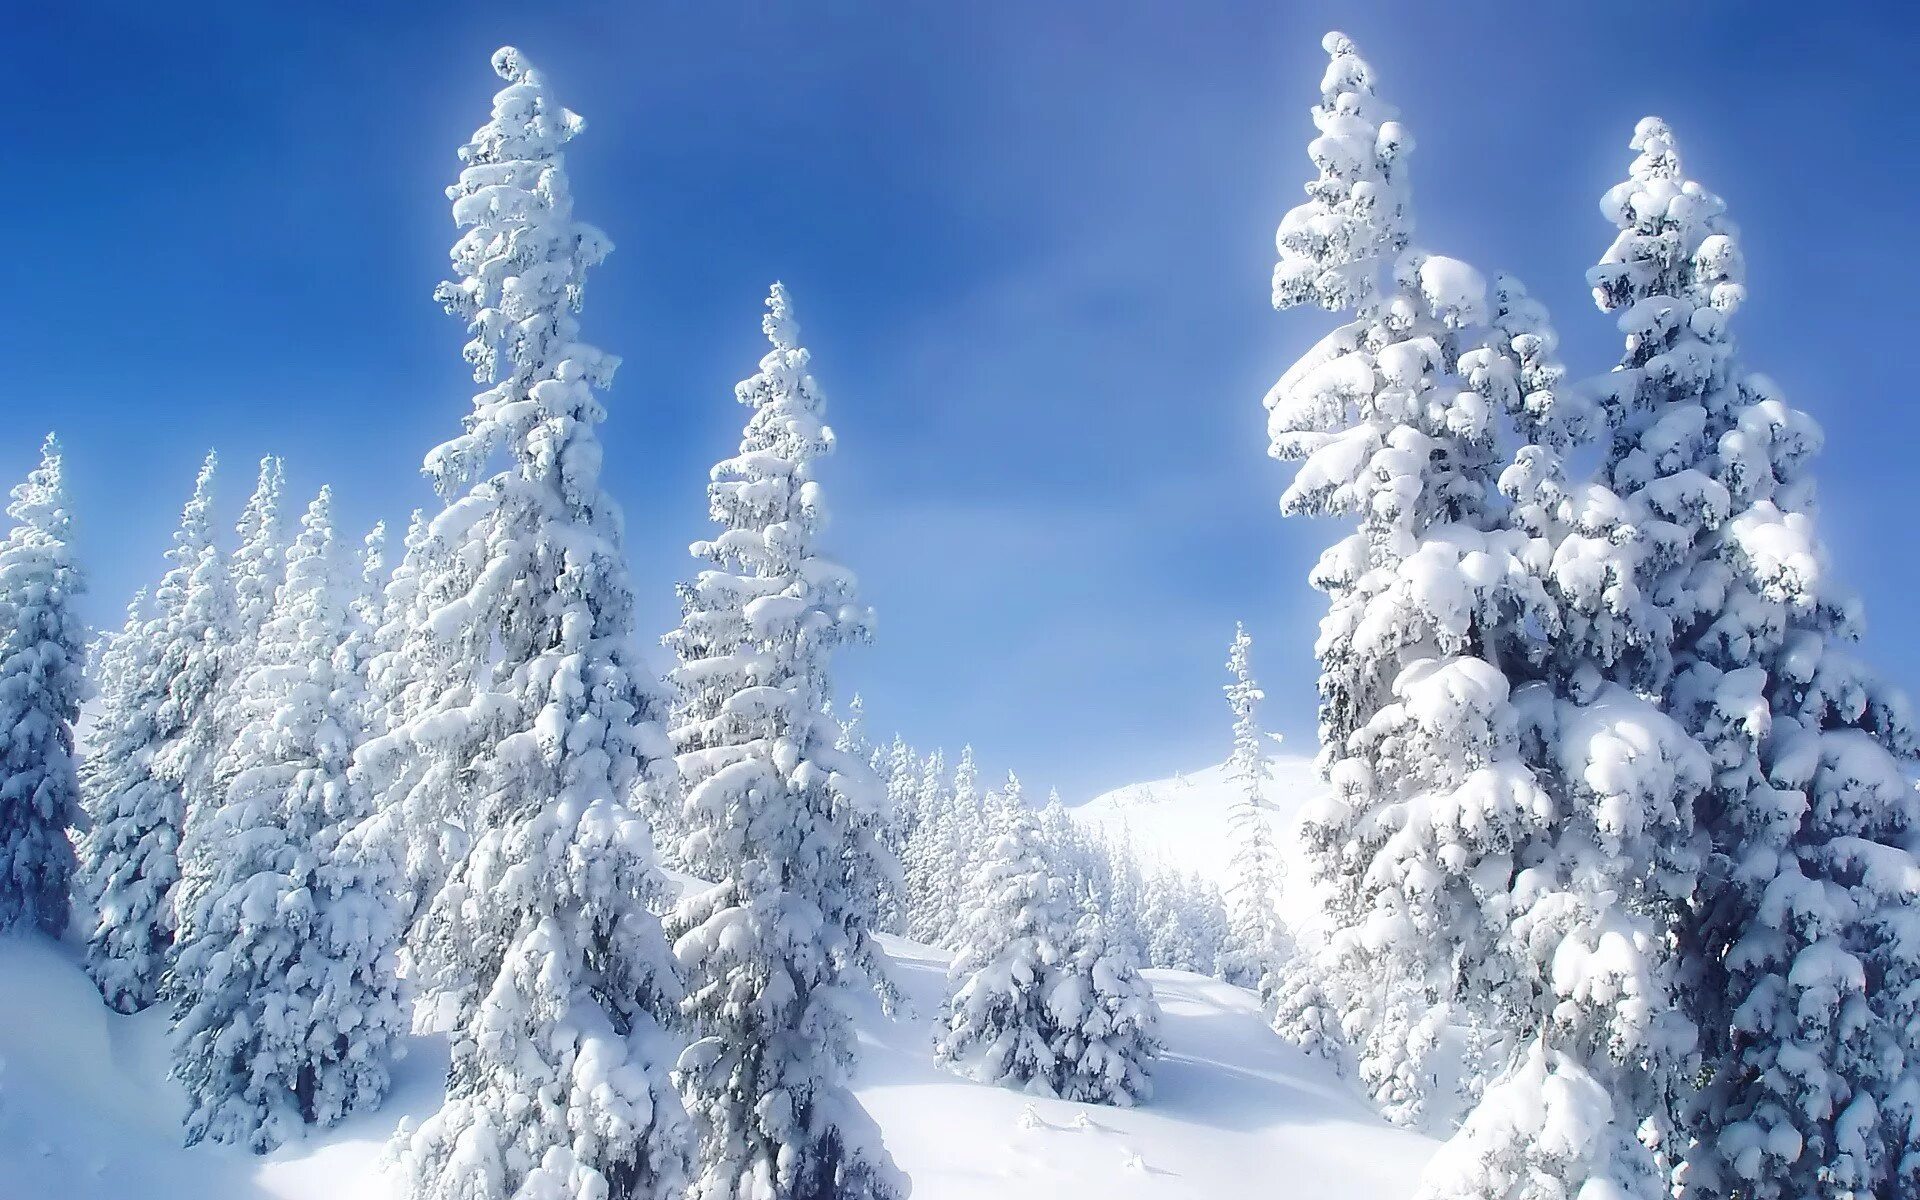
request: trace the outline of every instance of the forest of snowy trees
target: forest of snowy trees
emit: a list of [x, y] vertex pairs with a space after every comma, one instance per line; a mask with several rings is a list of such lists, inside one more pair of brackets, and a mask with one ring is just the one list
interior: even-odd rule
[[[1087, 1104], [1151, 1105], [1161, 1045], [1153, 969], [1213, 975], [1254, 994], [1278, 1037], [1334, 1064], [1392, 1121], [1447, 1137], [1420, 1186], [1423, 1200], [1793, 1200], [1920, 1197], [1920, 816], [1912, 714], [1860, 653], [1861, 607], [1830, 571], [1814, 515], [1819, 425], [1748, 364], [1732, 336], [1746, 275], [1728, 205], [1685, 172], [1675, 132], [1656, 117], [1639, 122], [1587, 282], [1623, 341], [1618, 363], [1580, 378], [1563, 362], [1550, 316], [1519, 282], [1419, 247], [1412, 214], [1413, 141], [1350, 40], [1330, 33], [1304, 201], [1280, 220], [1272, 302], [1342, 319], [1266, 395], [1272, 457], [1294, 464], [1281, 509], [1342, 526], [1316, 565], [1320, 796], [1281, 845], [1251, 637], [1225, 642], [1219, 741], [1235, 796], [1226, 876], [1183, 872], [1141, 841], [1098, 829], [1014, 777], [984, 781], [973, 752], [874, 736], [862, 700], [834, 693], [837, 651], [875, 638], [854, 572], [831, 556], [826, 492], [836, 437], [788, 289], [775, 282], [764, 302], [765, 355], [738, 388], [740, 444], [716, 464], [659, 667], [636, 626], [633, 579], [598, 437], [620, 358], [582, 339], [585, 283], [613, 246], [574, 213], [565, 153], [584, 125], [517, 50], [493, 56], [503, 83], [447, 191], [458, 236], [436, 300], [461, 324], [477, 393], [423, 462], [439, 501], [390, 534], [338, 529], [330, 487], [299, 503], [268, 456], [233, 528], [214, 516], [227, 468], [210, 452], [191, 485], [163, 570], [115, 628], [90, 637], [76, 606], [86, 587], [57, 438], [13, 493], [0, 554], [0, 930], [71, 938], [106, 1007], [167, 1012], [186, 1140], [269, 1150], [382, 1105], [408, 1033], [443, 1034], [451, 1053], [440, 1109], [395, 1135], [393, 1171], [416, 1200], [896, 1200], [913, 1188], [854, 1094], [856, 1001], [899, 1007], [883, 936], [952, 955], [930, 1055], [964, 1079]], [[1317, 919], [1291, 923], [1281, 897], [1311, 895]]]

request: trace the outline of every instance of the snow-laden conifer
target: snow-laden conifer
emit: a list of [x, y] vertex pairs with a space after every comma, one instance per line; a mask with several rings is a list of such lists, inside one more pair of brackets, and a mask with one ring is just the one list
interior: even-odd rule
[[970, 891], [960, 926], [959, 949], [950, 971], [950, 992], [936, 1023], [936, 1058], [958, 1072], [978, 1081], [1055, 1094], [1060, 1073], [1053, 1042], [1060, 1029], [1049, 1006], [1049, 995], [1072, 948], [1075, 920], [1064, 885], [1052, 868], [1032, 812], [1022, 810], [992, 846]]
[[67, 924], [75, 856], [69, 833], [81, 817], [73, 731], [83, 692], [85, 634], [76, 606], [86, 584], [72, 552], [72, 524], [58, 441], [50, 434], [42, 444], [39, 464], [12, 492], [7, 514], [13, 524], [0, 547], [0, 934], [19, 926], [59, 935]]
[[189, 781], [199, 781], [213, 742], [213, 716], [231, 611], [224, 556], [212, 542], [210, 512], [216, 456], [206, 456], [167, 557], [170, 565], [154, 594], [151, 613], [116, 637], [98, 725], [82, 773], [83, 797], [92, 824], [79, 847], [78, 891], [94, 913], [85, 953], [86, 968], [111, 1008], [134, 1012], [154, 1002], [170, 952], [175, 925], [174, 900]]
[[1230, 982], [1255, 989], [1264, 1004], [1272, 1004], [1279, 982], [1277, 972], [1285, 954], [1284, 935], [1277, 912], [1281, 867], [1266, 814], [1263, 792], [1268, 772], [1266, 754], [1258, 721], [1258, 703], [1265, 697], [1252, 675], [1250, 660], [1251, 640], [1242, 626], [1237, 626], [1227, 665], [1231, 679], [1224, 689], [1233, 715], [1233, 750], [1228, 762], [1228, 773], [1238, 790], [1231, 821], [1234, 844], [1227, 887], [1231, 939], [1226, 976]]
[[420, 611], [419, 574], [427, 538], [425, 514], [417, 508], [411, 513], [398, 561], [380, 584], [380, 595], [369, 611], [372, 633], [368, 673], [371, 736], [378, 737], [409, 720], [419, 696], [409, 658], [409, 650], [425, 640], [419, 636], [425, 628], [424, 612]]
[[702, 1133], [694, 1195], [712, 1200], [902, 1196], [906, 1187], [848, 1086], [856, 1055], [850, 1008], [861, 991], [887, 987], [876, 941], [879, 896], [898, 871], [882, 840], [885, 790], [863, 754], [842, 746], [843, 732], [827, 713], [832, 652], [869, 635], [871, 613], [856, 599], [854, 575], [822, 552], [819, 538], [828, 517], [815, 470], [835, 442], [783, 286], [773, 285], [762, 326], [772, 346], [736, 397], [751, 410], [738, 454], [715, 465], [709, 490], [710, 510], [722, 532], [692, 549], [713, 564], [682, 590], [686, 615], [668, 641], [680, 658], [674, 743], [685, 784], [686, 867], [714, 885], [689, 897], [674, 914], [675, 953], [688, 988], [683, 1010], [697, 1037], [681, 1058], [676, 1078]]
[[957, 950], [965, 898], [987, 853], [996, 842], [996, 835], [989, 832], [986, 806], [973, 746], [964, 744], [949, 784], [940, 791], [942, 804], [930, 832], [928, 855], [930, 862], [929, 887], [921, 907], [919, 928], [912, 935], [916, 940]]
[[399, 929], [391, 895], [392, 865], [364, 855], [349, 839], [371, 810], [370, 798], [348, 771], [365, 715], [365, 688], [355, 644], [355, 585], [335, 544], [328, 489], [310, 504], [286, 559], [273, 605], [228, 703], [238, 729], [215, 774], [226, 783], [214, 809], [202, 816], [183, 865], [176, 953], [169, 991], [176, 1001], [173, 1072], [188, 1091], [187, 1140], [231, 1141], [263, 1153], [297, 1136], [305, 1125], [327, 1126], [384, 1098], [393, 1043], [404, 1027], [397, 999], [396, 951]]
[[544, 77], [509, 47], [493, 56], [506, 85], [494, 98], [492, 117], [460, 151], [465, 167], [449, 194], [461, 235], [451, 251], [455, 276], [436, 295], [471, 331], [465, 355], [483, 384], [460, 434], [429, 453], [425, 468], [447, 505], [430, 523], [417, 559], [422, 662], [430, 685], [395, 730], [369, 747], [368, 761], [417, 763], [400, 797], [385, 791], [382, 806], [430, 823], [457, 821], [472, 843], [427, 895], [411, 952], [422, 1026], [450, 1034], [451, 1060], [444, 1106], [401, 1138], [400, 1167], [418, 1200], [676, 1195], [688, 1164], [685, 1121], [667, 1075], [674, 1047], [660, 1024], [681, 994], [652, 903], [661, 891], [646, 824], [628, 802], [640, 779], [670, 777], [672, 760], [657, 715], [660, 706], [632, 642], [632, 594], [623, 560], [621, 515], [600, 485], [599, 398], [618, 360], [581, 341], [575, 313], [588, 270], [609, 252], [604, 234], [575, 219], [561, 150], [584, 123], [554, 100]]
[[940, 945], [940, 934], [953, 917], [950, 909], [942, 911], [943, 884], [947, 872], [953, 789], [943, 750], [936, 749], [924, 760], [916, 793], [917, 818], [906, 832], [901, 849], [904, 931], [907, 936], [928, 945]]
[[1628, 338], [1625, 358], [1600, 391], [1616, 434], [1605, 468], [1635, 525], [1655, 532], [1653, 549], [1635, 565], [1650, 637], [1641, 684], [1653, 686], [1713, 756], [1713, 782], [1698, 811], [1711, 854], [1681, 934], [1689, 956], [1684, 1002], [1701, 1030], [1706, 1088], [1690, 1105], [1685, 1194], [1715, 1200], [1783, 1200], [1811, 1195], [1895, 1195], [1920, 1190], [1920, 1040], [1913, 1034], [1920, 1011], [1920, 866], [1912, 854], [1916, 801], [1901, 764], [1916, 752], [1907, 702], [1856, 655], [1860, 605], [1833, 577], [1817, 527], [1812, 461], [1822, 442], [1819, 426], [1737, 358], [1730, 322], [1746, 295], [1743, 255], [1722, 201], [1685, 173], [1671, 129], [1653, 117], [1636, 127], [1630, 178], [1608, 191], [1601, 207], [1620, 232], [1592, 276], [1596, 299]]
[[[1433, 1085], [1445, 1026], [1458, 1023], [1517, 1047], [1541, 1037], [1612, 1099], [1615, 1113], [1658, 1117], [1683, 1073], [1686, 1021], [1672, 1017], [1671, 915], [1693, 876], [1690, 800], [1703, 778], [1703, 760], [1680, 727], [1610, 678], [1613, 647], [1588, 638], [1565, 638], [1553, 535], [1534, 519], [1508, 519], [1498, 489], [1530, 451], [1503, 452], [1511, 433], [1534, 439], [1553, 404], [1550, 329], [1510, 280], [1493, 290], [1467, 265], [1410, 250], [1399, 256], [1390, 289], [1359, 290], [1358, 318], [1308, 354], [1269, 396], [1275, 453], [1303, 461], [1284, 502], [1289, 512], [1355, 515], [1360, 529], [1321, 558], [1314, 581], [1331, 595], [1320, 638], [1322, 762], [1334, 791], [1306, 816], [1309, 856], [1331, 899], [1327, 977], [1365, 1082], [1395, 1118], [1412, 1123], [1449, 1118]], [[1326, 188], [1369, 155], [1400, 163], [1406, 135], [1383, 136], [1385, 115], [1337, 34], [1314, 154]], [[1333, 259], [1405, 236], [1409, 210], [1403, 188], [1376, 235], [1318, 246]], [[1619, 1188], [1649, 1176], [1651, 1160], [1590, 1156]], [[1470, 1121], [1462, 1139], [1497, 1137], [1504, 1124]], [[1539, 1197], [1584, 1185], [1566, 1178], [1540, 1182]], [[1494, 1157], [1513, 1148], [1483, 1144], [1477, 1152]], [[1620, 1145], [1617, 1127], [1593, 1135]]]
[[[1373, 90], [1371, 72], [1342, 35], [1332, 34], [1311, 156], [1321, 171], [1307, 202], [1283, 220], [1275, 303], [1352, 307], [1357, 315], [1298, 362], [1267, 397], [1274, 455], [1302, 462], [1282, 503], [1288, 514], [1352, 516], [1359, 527], [1324, 553], [1311, 578], [1330, 598], [1320, 635], [1320, 764], [1333, 790], [1306, 813], [1303, 829], [1311, 869], [1330, 897], [1328, 965], [1360, 1053], [1363, 1078], [1397, 1120], [1419, 1121], [1424, 1089], [1405, 1094], [1391, 1080], [1425, 1078], [1428, 1068], [1407, 1058], [1422, 1042], [1404, 1035], [1420, 1008], [1446, 1002], [1461, 981], [1437, 946], [1458, 946], [1465, 957], [1484, 956], [1495, 931], [1474, 896], [1472, 867], [1516, 839], [1515, 822], [1540, 821], [1542, 808], [1518, 754], [1517, 724], [1508, 707], [1508, 682], [1491, 661], [1501, 626], [1542, 607], [1514, 540], [1492, 530], [1498, 402], [1475, 385], [1491, 359], [1485, 284], [1467, 264], [1407, 250], [1380, 280], [1389, 253], [1407, 244], [1412, 223], [1404, 163], [1412, 141]], [[1462, 752], [1437, 748], [1446, 735], [1475, 736]], [[1339, 286], [1280, 287], [1281, 279], [1334, 280]], [[1417, 741], [1424, 753], [1381, 758]], [[1451, 714], [1460, 709], [1479, 718], [1464, 725]]]
[[1156, 1031], [1160, 1011], [1131, 945], [1110, 935], [1104, 918], [1096, 912], [1081, 915], [1073, 932], [1072, 945], [1047, 996], [1047, 1011], [1055, 1027], [1050, 1046], [1054, 1067], [1054, 1090], [1062, 1099], [1127, 1107], [1145, 1102], [1152, 1093], [1151, 1072], [1161, 1050]]
[[244, 672], [273, 607], [276, 594], [285, 572], [287, 548], [281, 512], [285, 470], [279, 457], [268, 455], [261, 460], [255, 487], [237, 524], [238, 543], [228, 563], [234, 593], [236, 634], [228, 665], [236, 679]]
[[924, 818], [922, 794], [922, 760], [903, 738], [897, 735], [886, 748], [875, 752], [876, 769], [881, 774], [888, 799], [886, 820], [883, 827], [883, 842], [900, 869], [880, 897], [881, 929], [900, 936], [906, 933], [910, 899], [908, 855], [915, 843]]

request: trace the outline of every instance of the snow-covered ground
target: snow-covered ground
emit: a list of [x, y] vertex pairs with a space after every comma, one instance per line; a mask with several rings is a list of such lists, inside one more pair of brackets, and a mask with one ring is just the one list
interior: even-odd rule
[[[1436, 1143], [1383, 1124], [1343, 1082], [1272, 1035], [1247, 992], [1185, 973], [1148, 971], [1165, 1012], [1166, 1053], [1156, 1075], [1157, 1095], [1146, 1108], [1120, 1110], [1042, 1099], [962, 1080], [934, 1066], [929, 1025], [941, 998], [947, 956], [920, 945], [886, 938], [913, 1012], [891, 1022], [872, 1007], [862, 1016], [859, 1096], [878, 1120], [898, 1163], [914, 1178], [916, 1200], [1221, 1197], [1257, 1190], [1347, 1200], [1404, 1200]], [[104, 1008], [67, 947], [17, 935], [0, 939], [0, 1200], [128, 1200], [254, 1200], [375, 1200], [391, 1194], [379, 1171], [385, 1140], [402, 1117], [420, 1118], [437, 1104], [446, 1055], [434, 1040], [416, 1039], [384, 1109], [263, 1158], [211, 1145], [180, 1146], [180, 1092], [166, 1077], [165, 1014], [155, 1011], [124, 1018]]]

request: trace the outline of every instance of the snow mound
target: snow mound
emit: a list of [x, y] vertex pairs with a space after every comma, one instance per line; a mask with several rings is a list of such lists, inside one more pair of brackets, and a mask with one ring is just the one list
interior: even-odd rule
[[[1147, 971], [1162, 1006], [1166, 1052], [1155, 1073], [1155, 1097], [1141, 1109], [1114, 1109], [1048, 1099], [969, 1082], [940, 1069], [933, 1061], [931, 1024], [944, 990], [947, 955], [921, 945], [885, 938], [911, 1011], [889, 1021], [871, 1004], [860, 1011], [858, 1096], [878, 1121], [896, 1161], [914, 1179], [916, 1200], [1037, 1200], [1069, 1197], [1209, 1198], [1234, 1194], [1283, 1163], [1289, 1193], [1363, 1200], [1404, 1200], [1437, 1144], [1384, 1124], [1323, 1064], [1284, 1044], [1268, 1030], [1251, 995], [1221, 982], [1178, 972]], [[29, 936], [0, 938], [0, 1200], [58, 1195], [65, 1200], [124, 1200], [132, 1186], [144, 1200], [383, 1200], [396, 1194], [380, 1167], [386, 1141], [401, 1118], [420, 1119], [437, 1105], [447, 1055], [437, 1040], [412, 1038], [391, 1098], [381, 1109], [262, 1157], [213, 1145], [181, 1147], [182, 1092], [166, 1076], [166, 1014], [156, 1010], [125, 1018], [104, 1008], [67, 947]]]

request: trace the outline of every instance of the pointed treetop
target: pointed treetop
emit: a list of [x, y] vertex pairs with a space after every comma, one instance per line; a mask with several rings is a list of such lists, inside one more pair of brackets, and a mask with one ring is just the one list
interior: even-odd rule
[[763, 330], [770, 341], [778, 350], [789, 351], [799, 346], [800, 326], [793, 314], [790, 301], [784, 284], [776, 281], [772, 284], [765, 303], [768, 311], [763, 317]]
[[268, 454], [260, 460], [255, 487], [238, 526], [243, 536], [260, 523], [271, 519], [284, 488], [284, 476], [283, 463], [279, 456]]
[[[1628, 332], [1639, 334], [1664, 319], [1658, 312], [1634, 313], [1637, 302], [1653, 297], [1685, 298], [1697, 309], [1712, 309], [1724, 314], [1734, 312], [1745, 299], [1745, 263], [1738, 244], [1738, 229], [1726, 216], [1726, 202], [1685, 173], [1676, 137], [1665, 121], [1650, 115], [1638, 122], [1629, 147], [1638, 153], [1629, 168], [1629, 178], [1607, 190], [1599, 203], [1603, 215], [1621, 231], [1599, 264], [1587, 273], [1596, 303], [1603, 311], [1622, 311], [1622, 323], [1635, 322]], [[1720, 335], [1719, 324], [1694, 331], [1711, 339]]]
[[322, 485], [308, 505], [301, 522], [303, 534], [324, 527], [330, 529], [331, 525], [332, 493], [330, 484]]
[[1321, 43], [1331, 59], [1322, 80], [1322, 100], [1312, 113], [1318, 133], [1307, 149], [1320, 177], [1305, 186], [1309, 200], [1288, 212], [1277, 232], [1278, 261], [1273, 282], [1273, 304], [1281, 310], [1309, 302], [1328, 309], [1358, 309], [1370, 305], [1380, 289], [1381, 266], [1405, 247], [1413, 229], [1404, 160], [1413, 147], [1412, 137], [1394, 118], [1394, 110], [1375, 94], [1371, 69], [1345, 35], [1333, 31]]
[[65, 541], [69, 535], [70, 515], [67, 510], [63, 484], [63, 464], [60, 446], [56, 434], [49, 432], [43, 440], [39, 464], [28, 474], [27, 479], [11, 488], [11, 502], [6, 510], [7, 515], [20, 524], [56, 541]]
[[214, 481], [218, 464], [217, 451], [209, 449], [197, 474], [193, 492], [182, 511], [181, 523], [174, 537], [176, 548], [194, 555], [209, 542], [211, 534], [211, 512]]
[[378, 519], [375, 524], [364, 537], [361, 559], [363, 567], [363, 573], [369, 585], [374, 584], [384, 572], [384, 563], [388, 538], [386, 522]]

